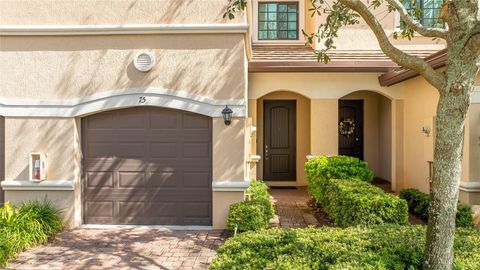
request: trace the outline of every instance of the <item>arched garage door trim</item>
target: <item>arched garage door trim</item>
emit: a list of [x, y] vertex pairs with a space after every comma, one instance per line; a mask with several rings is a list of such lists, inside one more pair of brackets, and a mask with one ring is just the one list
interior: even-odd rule
[[84, 224], [128, 224], [163, 225], [199, 225], [208, 226], [212, 225], [212, 118], [201, 115], [172, 109], [149, 107], [137, 107], [127, 109], [115, 110], [92, 115], [82, 119], [83, 175], [83, 202]]
[[10, 99], [0, 98], [0, 115], [16, 117], [26, 117], [30, 116], [39, 117], [83, 117], [91, 114], [114, 109], [119, 109], [140, 106], [152, 106], [177, 109], [196, 113], [212, 117], [222, 117], [221, 111], [227, 105], [234, 111], [233, 116], [242, 117], [246, 116], [246, 101], [242, 99], [214, 99], [181, 91], [161, 88], [127, 88], [98, 93], [91, 96], [75, 99], [30, 100], [24, 99]]

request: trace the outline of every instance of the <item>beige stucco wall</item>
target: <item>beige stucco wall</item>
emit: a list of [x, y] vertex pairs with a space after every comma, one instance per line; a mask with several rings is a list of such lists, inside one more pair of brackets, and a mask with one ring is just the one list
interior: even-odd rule
[[228, 215], [229, 211], [230, 205], [244, 200], [244, 191], [233, 191], [215, 192], [214, 190], [213, 195], [213, 229], [226, 229], [226, 219]]
[[5, 199], [14, 205], [34, 200], [42, 201], [46, 198], [51, 202], [54, 207], [61, 211], [60, 213], [63, 217], [65, 222], [68, 227], [72, 227], [79, 224], [75, 223], [76, 208], [74, 196], [74, 191], [29, 191], [7, 190], [5, 193]]
[[46, 174], [47, 180], [75, 180], [75, 173], [76, 169], [75, 158], [76, 153], [75, 146], [75, 119], [71, 118], [17, 118], [7, 117], [5, 120], [6, 127], [5, 132], [5, 157], [6, 171], [5, 178], [9, 180], [29, 180], [29, 154], [33, 152], [47, 153], [47, 169]]
[[300, 94], [311, 99], [339, 99], [353, 92], [361, 90], [367, 90], [379, 93], [387, 97], [394, 99], [403, 99], [403, 85], [396, 85], [389, 87], [381, 87], [378, 82], [378, 77], [382, 74], [378, 73], [314, 73], [300, 72], [296, 73], [290, 72], [284, 72], [280, 73], [252, 73], [248, 74], [248, 99], [257, 99], [269, 93], [281, 90], [286, 90]]
[[311, 106], [311, 155], [338, 155], [338, 99], [311, 99]]
[[[286, 91], [278, 91], [264, 96], [257, 100], [249, 100], [249, 104], [254, 104], [255, 108], [249, 108], [249, 117], [256, 118], [257, 132], [256, 140], [257, 142], [256, 154], [263, 156], [264, 126], [264, 100], [296, 100], [296, 172], [296, 183], [293, 185], [302, 186], [308, 185], [307, 184], [304, 171], [304, 165], [307, 160], [306, 156], [310, 154], [310, 100], [305, 97], [295, 93]], [[257, 165], [257, 177], [262, 180], [263, 177], [263, 158]], [[274, 183], [272, 180], [272, 185], [279, 184], [283, 183]], [[288, 180], [295, 180], [293, 179], [285, 179]]]
[[[385, 2], [384, 5], [372, 11], [393, 44], [402, 49], [413, 50], [439, 50], [445, 48], [445, 43], [441, 41], [434, 41], [430, 38], [424, 38], [417, 35], [411, 40], [405, 39], [394, 39], [393, 35], [396, 25], [395, 12], [388, 12], [387, 4]], [[360, 23], [355, 25], [342, 27], [338, 32], [338, 36], [335, 40], [336, 50], [380, 50], [376, 37], [363, 19], [359, 18]], [[315, 16], [315, 30], [323, 23], [326, 21], [326, 16]], [[316, 43], [316, 48], [323, 48], [323, 41]], [[333, 4], [334, 0], [324, 1], [329, 5]], [[368, 5], [370, 4], [369, 0], [362, 0]], [[306, 15], [310, 16], [311, 14]]]
[[[405, 173], [403, 187], [414, 187], [426, 192], [430, 191], [428, 182], [429, 172], [428, 162], [433, 160], [435, 129], [434, 123], [439, 96], [438, 92], [421, 77], [417, 77], [402, 83], [405, 88], [404, 144], [404, 171]], [[475, 149], [478, 149], [472, 137], [479, 133], [478, 127], [473, 121], [478, 121], [477, 104], [473, 104], [467, 116], [465, 128], [466, 134], [465, 138], [464, 157], [462, 164], [462, 170], [461, 181], [471, 181], [471, 172], [477, 173], [479, 166], [472, 163], [472, 157], [475, 164], [476, 156]], [[424, 126], [430, 128], [431, 134], [428, 136], [419, 130]]]
[[[1, 37], [0, 56], [0, 79], [2, 83], [0, 90], [1, 96], [5, 98], [34, 99], [71, 99], [93, 95], [101, 92], [129, 88], [159, 88], [173, 90], [216, 99], [245, 99], [246, 85], [244, 42], [242, 34], [233, 34], [207, 35], [139, 35], [117, 36], [79, 36], [57, 37]], [[149, 51], [156, 57], [156, 63], [152, 70], [146, 73], [136, 70], [133, 64], [133, 60], [136, 54], [143, 51]]]
[[[434, 117], [436, 113], [436, 108], [439, 96], [437, 91], [421, 78], [415, 78], [405, 82], [405, 96], [404, 109], [405, 113], [404, 120], [404, 169], [405, 173], [404, 178], [404, 188], [411, 187], [417, 188], [424, 192], [429, 192], [429, 170], [428, 161], [433, 161], [434, 137], [433, 131], [434, 129]], [[423, 126], [430, 128], [432, 133], [428, 136], [420, 131]]]
[[246, 136], [245, 132], [246, 118], [234, 118], [229, 127], [224, 124], [223, 118], [213, 118], [213, 173], [212, 171], [214, 181], [244, 181], [246, 174], [245, 137]]
[[4, 0], [0, 2], [0, 24], [21, 25], [29, 24], [48, 25], [56, 25], [109, 24], [113, 25], [132, 24], [167, 24], [206, 23], [229, 23], [240, 22], [244, 20], [243, 16], [239, 14], [236, 19], [231, 21], [222, 17], [228, 2], [223, 0], [191, 0], [187, 1], [171, 0], [157, 0], [153, 1], [149, 0], [105, 0], [101, 1], [95, 0], [84, 0], [80, 1], [60, 0], [55, 1], [47, 0]]
[[469, 127], [470, 125], [469, 134], [469, 142], [468, 140], [469, 146], [469, 181], [480, 181], [480, 103], [474, 103], [476, 104], [471, 104], [469, 114]]

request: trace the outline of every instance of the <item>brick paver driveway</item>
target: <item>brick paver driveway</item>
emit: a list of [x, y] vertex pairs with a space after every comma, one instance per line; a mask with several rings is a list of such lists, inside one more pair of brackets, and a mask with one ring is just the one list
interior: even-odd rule
[[47, 269], [51, 270], [58, 269], [146, 269], [206, 269], [214, 256], [217, 248], [225, 242], [226, 234], [222, 231], [173, 231], [162, 228], [152, 228], [138, 227], [140, 228], [104, 229], [95, 229], [79, 228], [65, 231], [61, 233], [50, 244], [29, 249], [18, 256], [16, 261], [10, 263], [7, 269]]

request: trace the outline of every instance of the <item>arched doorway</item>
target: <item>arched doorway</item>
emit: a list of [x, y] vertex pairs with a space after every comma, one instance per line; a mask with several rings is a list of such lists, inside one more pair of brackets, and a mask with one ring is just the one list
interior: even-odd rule
[[84, 223], [91, 224], [144, 224], [167, 225], [212, 225], [212, 121], [210, 117], [179, 110], [155, 107], [134, 107], [99, 113], [82, 118], [83, 178], [83, 201]]
[[391, 183], [393, 179], [392, 170], [392, 100], [378, 93], [371, 91], [356, 91], [345, 96], [339, 99], [339, 112], [338, 119], [339, 123], [338, 144], [340, 155], [354, 156], [366, 161], [375, 174], [376, 181], [387, 189], [392, 189]]

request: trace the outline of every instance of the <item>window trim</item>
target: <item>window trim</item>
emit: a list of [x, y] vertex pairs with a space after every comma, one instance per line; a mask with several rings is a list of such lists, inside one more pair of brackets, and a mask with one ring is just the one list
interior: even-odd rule
[[[394, 21], [395, 31], [400, 31], [400, 25], [401, 17], [398, 11], [395, 11], [394, 14]], [[424, 24], [424, 20], [423, 15], [422, 13], [422, 17], [419, 22], [423, 25]], [[420, 0], [420, 4], [422, 9], [423, 9], [423, 0]], [[448, 27], [446, 23], [445, 22], [443, 28], [446, 29], [448, 29]], [[443, 27], [439, 27], [437, 28], [441, 28]]]
[[[252, 41], [255, 45], [262, 44], [268, 45], [279, 44], [291, 45], [304, 44], [305, 42], [305, 38], [302, 33], [302, 29], [305, 29], [305, 0], [253, 0], [253, 4], [252, 6], [253, 10], [252, 25], [252, 31], [251, 35]], [[258, 7], [260, 2], [293, 2], [298, 3], [298, 22], [297, 20], [298, 28], [298, 40], [290, 40], [286, 39], [286, 40], [281, 39], [273, 40], [258, 40], [258, 32], [259, 16]]]

